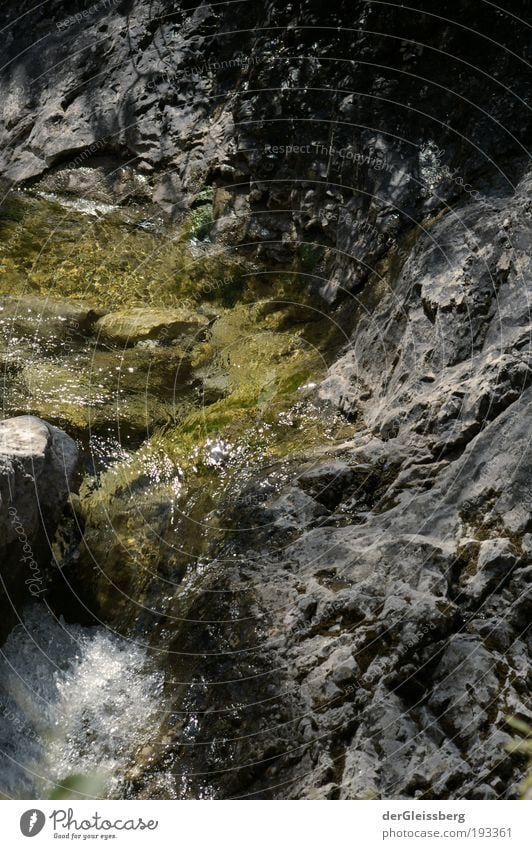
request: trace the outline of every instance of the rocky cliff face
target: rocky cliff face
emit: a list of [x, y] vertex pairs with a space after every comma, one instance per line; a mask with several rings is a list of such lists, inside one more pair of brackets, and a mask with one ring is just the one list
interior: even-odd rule
[[[128, 792], [132, 795], [310, 798], [514, 798], [524, 764], [506, 754], [508, 716], [531, 717], [526, 698], [528, 587], [532, 546], [530, 470], [530, 197], [526, 3], [516, 1], [501, 9], [476, 2], [454, 3], [420, 3], [416, 9], [376, 2], [231, 3], [226, 5], [131, 1], [84, 4], [51, 1], [37, 9], [3, 6], [8, 46], [0, 86], [4, 106], [2, 175], [11, 185], [147, 208], [178, 220], [213, 196], [213, 242], [271, 269], [296, 269], [319, 296], [322, 319], [341, 326], [345, 344], [322, 382], [307, 393], [324, 415], [340, 414], [355, 430], [348, 439], [254, 471], [209, 521], [228, 530], [210, 546], [208, 567], [190, 571], [170, 604], [126, 627], [137, 632], [153, 627], [168, 649], [170, 723], [162, 732], [164, 754], [139, 771]], [[97, 591], [92, 601], [100, 615], [119, 627], [127, 620]], [[104, 575], [120, 588], [125, 577], [119, 571]], [[98, 533], [97, 521], [88, 517], [88, 532]], [[163, 533], [154, 512], [150, 526]]]
[[429, 2], [413, 9], [380, 3], [340, 2], [331, 10], [320, 0], [294, 4], [241, 2], [224, 5], [169, 3], [164, 0], [102, 0], [91, 5], [50, 0], [44, 5], [13, 8], [8, 2], [1, 10], [5, 63], [0, 82], [4, 105], [1, 135], [3, 174], [16, 184], [40, 181], [43, 188], [129, 200], [149, 197], [176, 214], [191, 205], [205, 184], [215, 186], [219, 229], [230, 242], [243, 241], [261, 253], [286, 258], [294, 249], [294, 241], [317, 243], [337, 249], [330, 259], [328, 290], [358, 284], [393, 240], [438, 208], [493, 181], [511, 191], [527, 162], [527, 70], [526, 3], [513, 2], [510, 9], [488, 12], [473, 1], [461, 5], [459, 20], [453, 3], [444, 3], [436, 14]]
[[[278, 492], [270, 493], [262, 480], [242, 494], [233, 541], [223, 556], [238, 558], [221, 584], [228, 597], [216, 603], [219, 630], [240, 650], [231, 663], [232, 678], [261, 675], [265, 696], [252, 741], [232, 742], [254, 778], [254, 791], [301, 797], [351, 798], [380, 797], [496, 798], [513, 794], [513, 766], [503, 754], [508, 737], [505, 716], [527, 713], [526, 676], [532, 517], [530, 495], [530, 372], [529, 261], [517, 246], [529, 242], [530, 183], [526, 179], [509, 199], [490, 197], [479, 211], [464, 203], [421, 234], [400, 273], [382, 290], [377, 304], [362, 303], [349, 351], [333, 366], [318, 391], [321, 397], [362, 421], [359, 434], [346, 444], [309, 459]], [[239, 682], [228, 686], [237, 716], [247, 716]], [[260, 637], [246, 634], [245, 618], [256, 616], [261, 624]], [[234, 605], [240, 614], [242, 631], [235, 638]], [[190, 619], [206, 616], [205, 600]], [[205, 677], [215, 677], [212, 659]], [[212, 652], [220, 634], [208, 642]]]

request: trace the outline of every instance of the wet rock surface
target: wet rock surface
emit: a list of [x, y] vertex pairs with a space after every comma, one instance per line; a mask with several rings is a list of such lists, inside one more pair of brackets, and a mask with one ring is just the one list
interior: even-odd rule
[[142, 308], [138, 308], [118, 313], [110, 313], [99, 320], [94, 330], [106, 341], [113, 345], [132, 346], [141, 341], [153, 340], [164, 341], [179, 340], [184, 342], [193, 340], [209, 322], [207, 318], [184, 308], [177, 310], [157, 310]]
[[190, 404], [187, 396], [194, 386], [189, 353], [176, 341], [189, 345], [208, 322], [205, 316], [185, 310], [164, 312], [146, 309], [110, 313], [88, 304], [56, 300], [36, 295], [3, 298], [0, 307], [2, 338], [0, 342], [0, 365], [3, 369], [5, 414], [11, 416], [27, 413], [41, 417], [52, 424], [64, 428], [86, 446], [89, 435], [111, 436], [136, 445], [158, 425], [164, 425]]
[[33, 337], [44, 344], [52, 345], [54, 341], [64, 341], [66, 336], [72, 341], [90, 332], [104, 311], [90, 304], [25, 295], [20, 297], [6, 296], [0, 299], [0, 320], [2, 324], [3, 339], [14, 341], [18, 336]]

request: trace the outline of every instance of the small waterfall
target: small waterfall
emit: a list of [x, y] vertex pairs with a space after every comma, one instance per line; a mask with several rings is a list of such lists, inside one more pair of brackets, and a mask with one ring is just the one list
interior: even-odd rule
[[101, 795], [114, 798], [122, 796], [124, 774], [139, 748], [146, 745], [158, 730], [161, 720], [162, 673], [154, 669], [144, 650], [100, 627], [85, 627], [67, 624], [41, 605], [34, 605], [10, 635], [0, 655], [0, 773], [3, 777], [2, 793], [11, 798], [48, 798], [56, 786], [72, 775], [101, 776]]

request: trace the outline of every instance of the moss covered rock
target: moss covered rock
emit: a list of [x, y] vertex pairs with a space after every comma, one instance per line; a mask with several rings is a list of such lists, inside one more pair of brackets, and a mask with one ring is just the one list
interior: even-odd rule
[[142, 307], [110, 313], [99, 320], [96, 325], [95, 330], [103, 339], [111, 343], [126, 346], [133, 346], [140, 341], [151, 340], [165, 341], [172, 340], [193, 341], [209, 323], [206, 317], [185, 307], [168, 310], [148, 309]]

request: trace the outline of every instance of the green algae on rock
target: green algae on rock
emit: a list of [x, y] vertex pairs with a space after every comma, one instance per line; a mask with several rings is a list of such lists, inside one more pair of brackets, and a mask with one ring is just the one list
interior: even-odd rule
[[191, 408], [194, 402], [194, 381], [191, 377], [189, 356], [180, 348], [140, 347], [122, 350], [98, 349], [87, 345], [66, 355], [43, 358], [26, 358], [19, 351], [16, 372], [9, 377], [9, 391], [4, 408], [11, 414], [30, 412], [63, 427], [85, 443], [88, 433], [105, 434], [113, 431], [123, 440], [133, 440], [133, 446], [152, 432], [154, 428], [171, 422]]
[[185, 299], [203, 298], [207, 292], [218, 292], [220, 279], [232, 283], [243, 271], [245, 263], [228, 249], [210, 246], [198, 250], [191, 243], [186, 219], [181, 226], [160, 219], [154, 227], [147, 227], [145, 218], [150, 212], [149, 208], [116, 207], [90, 215], [82, 209], [66, 205], [64, 199], [44, 197], [26, 192], [11, 193], [0, 209], [0, 294], [38, 294], [61, 299], [88, 300], [99, 308], [114, 310], [135, 306], [171, 307], [182, 306]]
[[55, 338], [59, 340], [72, 339], [90, 332], [104, 311], [92, 304], [79, 300], [75, 301], [29, 295], [0, 297], [0, 322], [6, 337], [21, 334], [30, 337], [36, 337], [48, 343]]
[[[137, 452], [102, 475], [96, 488], [90, 485], [82, 488], [81, 506], [85, 522], [84, 540], [74, 577], [104, 619], [125, 632], [133, 626], [137, 605], [155, 608], [162, 614], [183, 581], [184, 592], [202, 559], [222, 542], [228, 529], [224, 514], [232, 509], [232, 494], [267, 466], [277, 470], [279, 486], [284, 479], [283, 467], [311, 454], [313, 449], [349, 436], [354, 428], [337, 415], [328, 416], [301, 391], [325, 372], [324, 352], [305, 341], [305, 325], [281, 332], [271, 329], [271, 314], [263, 302], [238, 304], [215, 319], [206, 340], [191, 352], [192, 374], [211, 390], [215, 378], [218, 397], [211, 403], [205, 402], [205, 392], [200, 393], [197, 403], [179, 422], [156, 431]], [[105, 560], [105, 572], [90, 565]]]
[[153, 340], [163, 341], [174, 340], [193, 342], [206, 327], [209, 322], [205, 316], [184, 307], [165, 310], [139, 307], [117, 312], [112, 312], [99, 319], [95, 327], [95, 331], [103, 340], [116, 345], [132, 346], [140, 341]]

